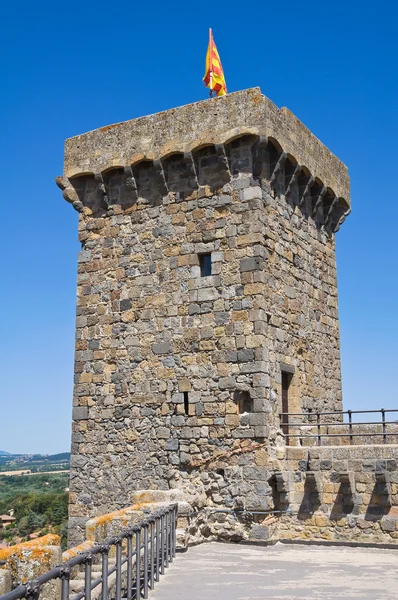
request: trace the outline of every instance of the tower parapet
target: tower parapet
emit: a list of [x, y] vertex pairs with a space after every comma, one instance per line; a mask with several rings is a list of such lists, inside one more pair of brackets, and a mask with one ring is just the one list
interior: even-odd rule
[[342, 409], [334, 234], [350, 210], [347, 168], [285, 108], [280, 110], [255, 88], [103, 128], [66, 141], [64, 175], [57, 180], [65, 198], [79, 211], [79, 238], [82, 244], [79, 260], [71, 475], [71, 543], [79, 542], [79, 529], [89, 517], [127, 506], [133, 489], [168, 489], [198, 481], [210, 505], [265, 510], [271, 505], [268, 464], [277, 442], [284, 443], [278, 413]]
[[[108, 209], [119, 203], [134, 203], [140, 195], [150, 200], [150, 196], [164, 196], [170, 191], [192, 191], [204, 182], [198, 180], [197, 161], [203, 148], [214, 145], [218, 154], [220, 168], [225, 171], [225, 179], [230, 178], [230, 146], [238, 137], [252, 137], [252, 150], [255, 173], [259, 178], [267, 168], [269, 184], [279, 184], [279, 191], [289, 196], [297, 186], [298, 202], [310, 196], [315, 213], [321, 213], [325, 224], [334, 231], [350, 211], [349, 179], [346, 167], [286, 108], [279, 109], [256, 88], [223, 96], [125, 122], [101, 128], [67, 140], [65, 144], [64, 176], [56, 180], [64, 192], [64, 197], [80, 211], [83, 207]], [[115, 180], [120, 181], [120, 193], [115, 196]], [[185, 168], [186, 172], [181, 180], [177, 174]], [[149, 177], [153, 183], [148, 186]], [[142, 169], [147, 173], [143, 178]]]

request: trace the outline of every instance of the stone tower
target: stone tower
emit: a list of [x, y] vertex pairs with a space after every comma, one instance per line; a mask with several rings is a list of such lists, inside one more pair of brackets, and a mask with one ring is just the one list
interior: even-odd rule
[[[264, 508], [270, 505], [266, 474], [267, 462], [278, 443], [284, 444], [278, 413], [342, 409], [335, 255], [335, 233], [349, 211], [349, 180], [346, 167], [286, 108], [279, 109], [255, 88], [92, 131], [66, 141], [64, 175], [56, 180], [65, 198], [79, 213], [79, 252], [70, 508], [71, 543], [80, 541], [80, 529], [87, 518], [129, 505], [132, 490], [192, 485], [199, 481], [210, 504]], [[214, 494], [213, 478], [223, 479]]]

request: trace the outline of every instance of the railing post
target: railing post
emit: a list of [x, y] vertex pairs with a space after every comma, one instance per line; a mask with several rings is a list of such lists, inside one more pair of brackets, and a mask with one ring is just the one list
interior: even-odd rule
[[141, 577], [140, 573], [141, 555], [141, 531], [140, 527], [137, 527], [136, 534], [136, 600], [140, 600], [141, 594]]
[[164, 575], [164, 545], [165, 541], [164, 536], [164, 513], [162, 510], [160, 517], [160, 547], [161, 551], [160, 570], [160, 574]]
[[349, 410], [346, 412], [348, 413], [349, 421], [349, 434], [350, 444], [351, 446], [353, 441], [353, 437], [352, 432], [353, 434], [352, 425], [352, 412], [353, 411]]
[[28, 600], [39, 600], [40, 593], [41, 591], [41, 587], [38, 583], [37, 580], [27, 581], [25, 588], [26, 588], [25, 598]]
[[132, 553], [133, 555], [132, 546], [132, 533], [127, 538], [127, 600], [132, 600], [132, 585], [133, 587], [132, 578]]
[[383, 439], [383, 444], [386, 444], [387, 442], [386, 428], [385, 417], [385, 410], [383, 407], [381, 410], [382, 417], [382, 421]]
[[146, 599], [148, 598], [148, 526], [148, 522], [143, 522], [144, 545], [143, 568], [143, 575], [144, 579], [143, 584], [143, 598]]
[[85, 600], [91, 600], [91, 583], [92, 575], [91, 577], [92, 569], [92, 555], [88, 553], [85, 557], [84, 566], [85, 564], [85, 577], [84, 590]]
[[115, 600], [121, 600], [122, 566], [121, 562], [122, 560], [121, 556], [122, 552], [122, 539], [116, 541], [116, 591]]
[[171, 510], [170, 517], [170, 562], [173, 562], [174, 552], [174, 505]]
[[174, 562], [173, 561], [173, 540], [174, 520], [174, 504], [172, 508], [171, 507], [170, 518], [170, 563]]
[[178, 510], [178, 504], [176, 504], [174, 508], [173, 517], [173, 556], [177, 555], [176, 554], [176, 546], [177, 540], [176, 538], [177, 534], [177, 530]]
[[165, 567], [168, 568], [169, 566], [169, 531], [170, 515], [170, 511], [169, 508], [166, 512], [165, 517]]
[[318, 412], [316, 413], [317, 419], [317, 425], [318, 439], [318, 446], [321, 446], [321, 430], [320, 417], [320, 413]]
[[159, 581], [160, 573], [160, 546], [159, 542], [160, 538], [160, 514], [157, 514], [156, 517], [156, 523], [155, 521], [156, 527], [156, 569], [155, 573], [156, 575], [156, 579], [157, 583]]
[[102, 557], [102, 565], [101, 569], [102, 573], [102, 581], [101, 600], [108, 600], [108, 560], [109, 546], [104, 544], [101, 549]]
[[62, 564], [61, 569], [61, 575], [60, 575], [62, 583], [61, 586], [61, 600], [69, 600], [69, 591], [70, 575], [71, 571], [70, 567], [65, 565], [64, 567]]
[[155, 520], [152, 516], [148, 520], [151, 529], [150, 534], [150, 549], [151, 547], [150, 554], [150, 587], [152, 591], [154, 588], [154, 581], [155, 555], [154, 541], [155, 535]]

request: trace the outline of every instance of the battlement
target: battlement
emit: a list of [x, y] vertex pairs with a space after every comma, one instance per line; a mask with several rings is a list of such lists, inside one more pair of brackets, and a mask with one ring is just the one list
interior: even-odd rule
[[[151, 202], [171, 192], [190, 192], [202, 186], [227, 183], [242, 165], [233, 164], [233, 147], [239, 137], [251, 141], [251, 168], [254, 177], [268, 180], [277, 193], [289, 196], [296, 184], [299, 206], [310, 196], [311, 213], [322, 213], [322, 222], [330, 231], [336, 231], [350, 210], [349, 179], [347, 169], [287, 108], [279, 109], [255, 87], [221, 97], [207, 100], [105, 127], [66, 140], [65, 149], [64, 176], [56, 180], [66, 199], [80, 212], [86, 207], [98, 216], [98, 209], [109, 211], [117, 202], [127, 208], [143, 197]], [[220, 176], [219, 182], [208, 176], [208, 155], [213, 155], [214, 168]], [[116, 184], [119, 188], [118, 193], [113, 189]]]

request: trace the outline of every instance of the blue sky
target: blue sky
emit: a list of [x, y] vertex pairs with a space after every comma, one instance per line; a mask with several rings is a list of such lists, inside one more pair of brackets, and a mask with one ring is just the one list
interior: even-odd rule
[[102, 126], [207, 98], [202, 82], [208, 30], [211, 25], [225, 70], [229, 92], [257, 86], [279, 106], [288, 106], [350, 169], [353, 211], [337, 235], [337, 249], [344, 399], [345, 409], [398, 407], [398, 400], [393, 380], [397, 359], [397, 321], [396, 148], [398, 135], [396, 34], [398, 9], [394, 1], [375, 2], [351, 0], [328, 2], [286, 0], [282, 3], [256, 1], [146, 2], [70, 1], [66, 3], [21, 1], [3, 6], [0, 43], [2, 90], [0, 97], [0, 153], [2, 224], [1, 249], [2, 254], [0, 345], [1, 382], [0, 449], [15, 452], [55, 452], [69, 450], [72, 392], [77, 240], [77, 215], [54, 184], [54, 177], [62, 173], [64, 139]]

